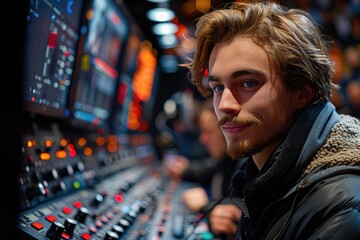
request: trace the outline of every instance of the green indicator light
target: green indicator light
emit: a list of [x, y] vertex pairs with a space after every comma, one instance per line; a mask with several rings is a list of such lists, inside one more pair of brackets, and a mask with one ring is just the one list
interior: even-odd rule
[[80, 182], [76, 181], [73, 183], [73, 187], [76, 189], [80, 188]]

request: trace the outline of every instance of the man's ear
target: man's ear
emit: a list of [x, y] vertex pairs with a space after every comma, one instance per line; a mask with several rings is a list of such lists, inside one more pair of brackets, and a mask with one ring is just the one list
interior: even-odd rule
[[309, 84], [304, 84], [302, 88], [298, 90], [297, 91], [297, 95], [298, 95], [296, 100], [297, 104], [296, 105], [298, 108], [302, 108], [310, 102], [312, 101], [315, 95], [315, 90], [314, 86], [313, 86]]

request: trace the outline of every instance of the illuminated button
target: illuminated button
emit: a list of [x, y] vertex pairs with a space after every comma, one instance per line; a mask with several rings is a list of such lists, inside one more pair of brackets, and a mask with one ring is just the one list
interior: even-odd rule
[[67, 239], [66, 240], [71, 238], [71, 236], [64, 232], [63, 232], [61, 236], [63, 239]]
[[82, 207], [82, 203], [79, 201], [75, 201], [73, 204], [74, 207], [78, 209]]
[[79, 189], [81, 184], [80, 183], [79, 181], [75, 181], [73, 184], [73, 186], [75, 189]]
[[66, 158], [67, 154], [65, 150], [59, 150], [55, 152], [55, 154], [58, 159], [62, 159]]
[[122, 195], [118, 194], [117, 193], [114, 197], [114, 200], [119, 203], [120, 203], [124, 200], [123, 199]]
[[44, 226], [39, 222], [35, 222], [30, 225], [35, 228], [37, 230], [41, 230]]
[[46, 161], [50, 160], [51, 156], [50, 153], [45, 153], [47, 152], [43, 153], [40, 153], [40, 156], [39, 156], [41, 160]]
[[46, 220], [50, 222], [54, 222], [56, 219], [56, 217], [52, 215], [48, 215], [46, 218]]
[[62, 210], [62, 212], [68, 215], [70, 215], [72, 213], [72, 209], [69, 207], [64, 207]]
[[82, 239], [86, 240], [90, 240], [91, 239], [91, 235], [88, 233], [83, 233], [81, 236]]

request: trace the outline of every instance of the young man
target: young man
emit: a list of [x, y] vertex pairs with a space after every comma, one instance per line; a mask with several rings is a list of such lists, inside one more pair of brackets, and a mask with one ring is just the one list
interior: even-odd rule
[[[215, 10], [198, 19], [196, 35], [197, 42], [195, 55], [193, 61], [187, 65], [191, 71], [192, 81], [203, 95], [213, 94], [213, 102], [219, 123], [226, 139], [228, 152], [235, 159], [247, 157], [245, 171], [237, 171], [234, 175], [232, 183], [231, 200], [243, 210], [235, 239], [360, 239], [360, 121], [354, 117], [338, 114], [330, 101], [330, 87], [334, 69], [328, 54], [327, 44], [313, 19], [308, 13], [294, 9], [287, 10], [278, 4], [267, 2], [235, 3], [225, 9]], [[206, 79], [211, 90], [203, 83]]]

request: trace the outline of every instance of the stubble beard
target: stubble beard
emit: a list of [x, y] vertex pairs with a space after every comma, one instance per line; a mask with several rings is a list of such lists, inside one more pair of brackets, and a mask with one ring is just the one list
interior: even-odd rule
[[246, 141], [239, 140], [227, 141], [227, 153], [231, 158], [235, 159], [239, 159], [252, 156], [262, 151], [267, 147], [275, 142], [281, 142], [286, 136], [287, 131], [282, 131], [259, 143], [255, 145]]
[[[252, 156], [262, 151], [267, 147], [275, 142], [280, 142], [285, 139], [290, 125], [282, 128], [279, 132], [275, 132], [270, 136], [266, 139], [259, 138], [252, 141], [249, 141], [245, 139], [234, 139], [230, 140], [226, 139], [227, 145], [227, 153], [231, 158], [235, 160], [243, 158]], [[239, 124], [240, 125], [245, 125], [252, 122], [255, 126], [256, 124], [258, 128], [264, 128], [265, 124], [261, 117], [254, 117], [245, 119], [241, 121], [225, 116], [219, 120], [219, 125], [220, 127], [227, 122], [231, 121]]]
[[236, 141], [232, 141], [234, 142], [228, 142], [227, 145], [227, 153], [231, 158], [236, 159], [240, 159], [246, 157], [251, 156], [261, 151], [264, 147], [262, 145], [255, 148], [255, 147], [248, 144], [240, 143]]

